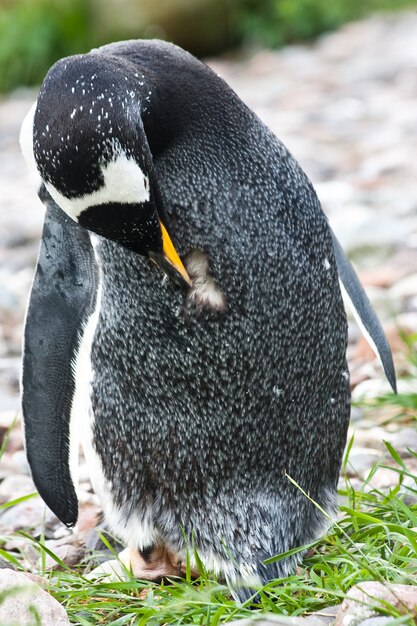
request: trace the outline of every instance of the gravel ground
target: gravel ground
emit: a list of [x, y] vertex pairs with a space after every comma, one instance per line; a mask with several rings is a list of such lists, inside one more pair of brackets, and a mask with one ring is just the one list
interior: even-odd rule
[[[278, 52], [262, 51], [242, 59], [216, 59], [211, 64], [287, 145], [311, 178], [336, 233], [358, 270], [363, 283], [382, 320], [393, 349], [399, 375], [405, 374], [408, 367], [398, 329], [417, 330], [417, 12], [368, 19], [349, 25], [309, 46], [291, 46]], [[23, 450], [18, 392], [23, 317], [34, 268], [43, 217], [43, 208], [34, 191], [18, 147], [18, 134], [21, 121], [36, 96], [34, 91], [22, 90], [0, 100], [0, 429], [2, 437], [15, 417], [19, 420], [12, 432], [0, 465], [0, 503], [34, 490]], [[392, 411], [367, 412], [355, 407], [352, 414], [352, 431], [356, 435], [348, 471], [353, 480], [361, 480], [384, 454], [383, 440], [390, 440], [405, 457], [408, 448], [417, 449], [417, 432], [413, 422], [390, 419]], [[50, 548], [70, 564], [78, 561], [84, 553], [80, 546], [97, 521], [99, 505], [91, 491], [86, 467], [81, 465], [81, 521], [74, 533], [65, 529], [50, 512], [46, 517], [46, 534]], [[349, 360], [354, 397], [371, 396], [387, 388], [379, 364], [362, 338], [355, 324], [350, 322]], [[32, 526], [39, 533], [44, 507], [39, 498], [0, 512], [0, 533]], [[394, 473], [380, 469], [373, 478], [373, 484], [382, 488], [391, 485]], [[37, 556], [27, 553], [28, 568]], [[410, 388], [410, 383], [400, 380], [400, 389]]]

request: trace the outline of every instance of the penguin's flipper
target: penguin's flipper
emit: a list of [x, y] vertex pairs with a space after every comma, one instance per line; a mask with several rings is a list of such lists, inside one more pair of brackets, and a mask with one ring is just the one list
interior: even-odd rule
[[354, 269], [343, 250], [333, 231], [331, 231], [336, 262], [339, 278], [349, 300], [356, 319], [365, 337], [380, 360], [388, 381], [395, 393], [397, 393], [396, 376], [391, 350], [380, 322], [356, 274]]
[[79, 344], [79, 334], [95, 301], [97, 278], [95, 259], [88, 232], [70, 219], [52, 200], [42, 186], [40, 196], [47, 207], [36, 271], [32, 287], [25, 325], [22, 385], [22, 401], [27, 455], [35, 485], [44, 501], [64, 524], [71, 527], [77, 522], [78, 504], [70, 469], [70, 418], [75, 385], [73, 367]]

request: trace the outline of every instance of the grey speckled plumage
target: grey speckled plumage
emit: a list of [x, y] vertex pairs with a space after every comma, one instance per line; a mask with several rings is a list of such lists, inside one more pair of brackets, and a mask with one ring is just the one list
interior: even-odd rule
[[[115, 102], [122, 82], [111, 85], [115, 75], [126, 81], [142, 123], [147, 145], [136, 145], [131, 120], [118, 121], [122, 111], [111, 113], [113, 135], [133, 144], [127, 147], [143, 168], [152, 167], [151, 181], [177, 251], [184, 260], [195, 249], [203, 251], [209, 260], [209, 271], [226, 298], [225, 310], [215, 315], [210, 309], [187, 308], [187, 294], [138, 252], [110, 240], [104, 231], [85, 223], [95, 234], [95, 272], [100, 275], [99, 316], [91, 348], [93, 441], [118, 519], [138, 520], [152, 529], [147, 534], [183, 554], [187, 542], [204, 555], [212, 555], [229, 581], [243, 574], [255, 574], [263, 582], [292, 572], [301, 554], [264, 566], [264, 559], [312, 541], [326, 526], [326, 519], [289, 480], [287, 474], [323, 508], [332, 512], [349, 417], [350, 396], [346, 357], [347, 327], [329, 226], [310, 182], [284, 146], [211, 70], [173, 45], [150, 41], [113, 44], [92, 53], [60, 62], [49, 74], [42, 89], [35, 119], [35, 159], [42, 178], [73, 198], [86, 194], [88, 171], [91, 175], [88, 190], [101, 186], [87, 162], [92, 153], [85, 147], [78, 170], [66, 138], [54, 173], [41, 154], [51, 146], [42, 142], [41, 131], [49, 114], [47, 90], [59, 85], [59, 124], [69, 120], [74, 104], [69, 78], [84, 71], [108, 72], [100, 91]], [[90, 129], [95, 146], [109, 131], [102, 117], [100, 128]], [[26, 436], [28, 448], [36, 444], [36, 429]], [[35, 367], [28, 356], [25, 367], [27, 380]], [[85, 230], [70, 221], [71, 237]], [[58, 210], [49, 196], [49, 212], [51, 221]], [[25, 421], [30, 422], [30, 400], [26, 394]], [[87, 128], [85, 119], [71, 133]], [[90, 291], [86, 319], [92, 310]], [[68, 432], [69, 415], [62, 421]]]

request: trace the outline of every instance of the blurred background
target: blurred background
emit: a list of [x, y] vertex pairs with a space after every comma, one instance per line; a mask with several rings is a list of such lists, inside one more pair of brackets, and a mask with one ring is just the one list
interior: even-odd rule
[[31, 85], [39, 83], [50, 65], [60, 57], [85, 51], [113, 40], [143, 37], [163, 38], [178, 44], [197, 56], [210, 56], [242, 47], [275, 47], [311, 39], [348, 21], [360, 18], [375, 11], [399, 9], [416, 4], [408, 0], [300, 0], [0, 0], [0, 93], [22, 85]]
[[[21, 361], [22, 324], [35, 265], [44, 212], [19, 151], [18, 136], [21, 122], [36, 97], [37, 88], [49, 66], [59, 58], [119, 39], [149, 37], [167, 38], [207, 61], [290, 149], [312, 181], [336, 234], [356, 267], [369, 296], [379, 314], [394, 351], [401, 394], [396, 400], [389, 396], [378, 362], [352, 319], [350, 323], [349, 362], [355, 405], [351, 414], [356, 443], [350, 454], [351, 479], [365, 476], [374, 462], [384, 458], [383, 439], [391, 441], [404, 457], [410, 447], [417, 451], [416, 413], [417, 409], [416, 357], [417, 321], [417, 2], [403, 0], [0, 0], [0, 440], [15, 422], [3, 447], [0, 463], [0, 502], [33, 490], [23, 448], [18, 389]], [[14, 530], [37, 524], [43, 504], [33, 499], [0, 513], [0, 529]], [[81, 472], [84, 495], [83, 506], [97, 508], [85, 468]], [[382, 471], [372, 477], [380, 486], [393, 478]], [[410, 471], [417, 473], [417, 458], [409, 457]], [[55, 517], [50, 535], [61, 527]], [[372, 401], [371, 411], [362, 403]]]

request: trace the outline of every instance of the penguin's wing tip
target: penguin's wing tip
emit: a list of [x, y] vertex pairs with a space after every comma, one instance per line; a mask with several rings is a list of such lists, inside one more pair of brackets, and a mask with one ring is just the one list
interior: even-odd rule
[[349, 301], [355, 318], [365, 337], [379, 359], [381, 363], [386, 377], [394, 393], [397, 394], [396, 374], [391, 349], [380, 322], [350, 262], [347, 258], [340, 244], [332, 230], [331, 231], [334, 251], [340, 282]]
[[392, 362], [392, 366], [389, 370], [384, 368], [385, 374], [394, 394], [398, 395], [398, 392], [396, 376], [394, 364]]
[[22, 406], [27, 456], [35, 486], [48, 507], [67, 527], [76, 525], [78, 514], [78, 501], [72, 478], [71, 461], [75, 456], [77, 440], [70, 437], [73, 399], [75, 392], [75, 376], [72, 364], [78, 352], [80, 329], [89, 317], [96, 295], [97, 285], [94, 253], [87, 232], [66, 217], [59, 207], [51, 199], [46, 202], [47, 208], [41, 245], [27, 312], [24, 337], [22, 384]]

